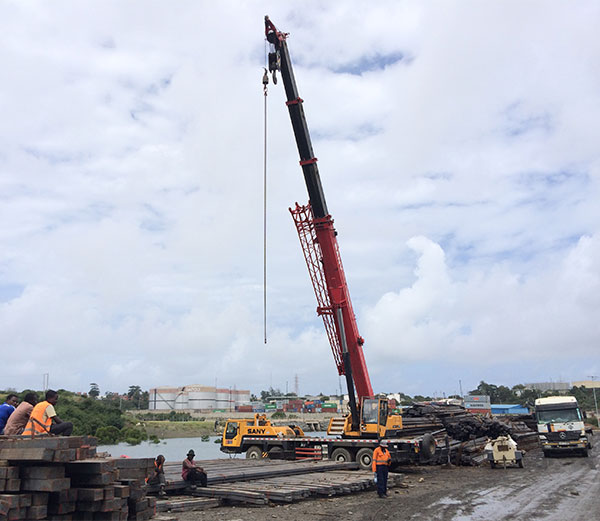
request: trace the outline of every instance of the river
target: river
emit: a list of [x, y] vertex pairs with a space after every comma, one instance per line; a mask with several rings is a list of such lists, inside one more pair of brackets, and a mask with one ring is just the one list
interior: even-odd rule
[[[114, 445], [101, 445], [97, 447], [97, 452], [108, 452], [114, 457], [118, 457], [125, 456], [133, 458], [154, 458], [160, 454], [164, 455], [167, 462], [179, 461], [183, 461], [191, 448], [195, 451], [195, 460], [203, 460], [223, 458], [228, 460], [230, 457], [245, 458], [245, 454], [231, 455], [231, 456], [220, 451], [220, 436], [210, 436], [210, 441], [202, 441], [201, 438], [171, 438], [162, 440], [157, 444], [145, 441], [138, 445], [130, 445], [124, 442]], [[326, 435], [326, 432], [312, 432], [307, 435], [316, 437]]]
[[[125, 456], [133, 458], [154, 458], [160, 454], [164, 455], [167, 462], [182, 461], [186, 458], [187, 452], [191, 449], [195, 450], [195, 460], [203, 460], [221, 458], [229, 458], [229, 456], [220, 451], [220, 436], [211, 436], [209, 441], [202, 441], [201, 438], [173, 438], [162, 440], [158, 444], [145, 441], [138, 445], [130, 445], [124, 442], [114, 445], [101, 445], [97, 447], [97, 452], [108, 452], [114, 457], [118, 457]], [[245, 455], [237, 455], [237, 457], [245, 457]], [[219, 443], [214, 442], [219, 439]]]

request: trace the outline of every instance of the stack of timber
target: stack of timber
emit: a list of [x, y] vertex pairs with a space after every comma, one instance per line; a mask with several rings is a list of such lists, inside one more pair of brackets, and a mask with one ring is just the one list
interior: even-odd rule
[[15, 437], [0, 437], [0, 521], [49, 520], [68, 521], [107, 520], [119, 521], [151, 519], [155, 514], [156, 498], [146, 498], [144, 487], [145, 479], [153, 467], [153, 459], [116, 459], [95, 457], [97, 441], [92, 437], [44, 437], [35, 438]]
[[[199, 461], [195, 463], [204, 469], [207, 474], [208, 486], [220, 484], [270, 478], [276, 476], [290, 476], [298, 474], [329, 472], [339, 470], [349, 470], [358, 469], [358, 464], [354, 462], [341, 463], [332, 461], [295, 461], [263, 459], [259, 460], [240, 458], [220, 459]], [[189, 488], [189, 483], [182, 480], [181, 475], [182, 464], [167, 462], [164, 466], [167, 492], [174, 492]], [[147, 488], [149, 493], [158, 493], [159, 486], [151, 486]]]
[[[231, 504], [266, 505], [270, 503], [291, 503], [311, 497], [331, 497], [375, 488], [372, 472], [357, 471], [358, 465], [354, 462], [345, 463], [324, 461], [314, 462], [299, 461], [231, 459], [223, 460], [200, 461], [196, 463], [207, 471], [209, 484], [207, 488], [186, 489], [193, 498], [173, 497], [157, 503], [157, 510], [161, 512], [206, 509], [217, 505], [213, 502]], [[165, 465], [167, 489], [173, 493], [174, 472], [180, 470], [180, 464], [174, 465]], [[393, 487], [402, 482], [402, 476], [398, 474], [389, 474], [389, 486]]]
[[530, 450], [538, 446], [538, 437], [531, 415], [491, 417], [471, 413], [461, 406], [431, 403], [418, 403], [403, 411], [403, 436], [415, 436], [431, 433], [436, 439], [438, 450], [432, 464], [452, 463], [458, 465], [478, 465], [485, 461], [484, 448], [488, 440], [503, 435], [509, 435], [517, 442], [519, 450]]

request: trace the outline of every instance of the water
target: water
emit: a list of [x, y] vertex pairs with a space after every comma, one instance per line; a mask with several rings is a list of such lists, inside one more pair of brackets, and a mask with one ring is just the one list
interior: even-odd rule
[[[222, 458], [228, 458], [230, 456], [220, 451], [220, 436], [210, 436], [210, 441], [202, 441], [201, 438], [173, 438], [162, 440], [159, 444], [151, 443], [145, 441], [138, 445], [131, 446], [124, 442], [114, 445], [101, 445], [97, 447], [97, 452], [108, 452], [114, 457], [126, 456], [133, 458], [154, 458], [160, 454], [164, 455], [167, 462], [182, 461], [186, 458], [187, 452], [191, 449], [195, 450], [195, 460], [202, 460]], [[244, 453], [236, 457], [245, 457]], [[219, 440], [219, 443], [215, 443], [214, 440]]]
[[[108, 452], [114, 457], [126, 456], [133, 458], [154, 458], [160, 454], [164, 455], [167, 462], [182, 461], [186, 458], [187, 453], [191, 448], [195, 451], [195, 460], [221, 459], [229, 459], [230, 457], [245, 458], [245, 453], [230, 456], [220, 451], [220, 444], [221, 436], [210, 436], [210, 441], [203, 442], [200, 438], [172, 438], [163, 440], [158, 444], [143, 442], [141, 444], [132, 446], [124, 442], [114, 445], [101, 445], [97, 447], [97, 452]], [[309, 432], [307, 436], [315, 437], [326, 436], [326, 432]], [[215, 444], [215, 440], [219, 441]]]

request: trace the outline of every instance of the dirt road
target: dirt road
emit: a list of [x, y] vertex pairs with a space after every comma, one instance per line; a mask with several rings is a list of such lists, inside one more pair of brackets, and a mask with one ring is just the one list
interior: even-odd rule
[[[600, 518], [600, 446], [591, 451], [589, 459], [578, 456], [544, 458], [540, 449], [527, 453], [524, 468], [492, 469], [488, 466], [476, 467], [425, 467], [408, 469], [404, 471], [406, 488], [392, 489], [388, 499], [379, 499], [374, 491], [328, 499], [310, 500], [289, 505], [255, 508], [225, 507], [205, 511], [176, 514], [178, 521], [199, 521], [210, 520], [239, 521], [288, 520], [317, 521], [340, 519], [351, 521], [399, 520], [466, 521], [476, 520], [495, 521], [547, 520], [591, 521]], [[592, 440], [600, 440], [598, 434]]]

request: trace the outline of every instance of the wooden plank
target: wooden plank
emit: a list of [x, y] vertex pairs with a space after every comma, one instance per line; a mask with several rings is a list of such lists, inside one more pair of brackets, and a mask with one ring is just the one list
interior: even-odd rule
[[64, 466], [25, 466], [20, 468], [20, 478], [40, 479], [65, 478], [65, 470]]
[[69, 514], [75, 512], [76, 508], [76, 502], [63, 502], [61, 503], [48, 503], [48, 513], [54, 515], [62, 515]]
[[98, 474], [106, 472], [110, 472], [114, 470], [114, 460], [108, 459], [101, 459], [95, 460], [86, 459], [84, 460], [72, 461], [65, 465], [66, 472], [68, 476], [76, 474]]
[[47, 516], [47, 505], [39, 505], [37, 506], [33, 506], [27, 507], [26, 514], [26, 518], [29, 520], [44, 520]]
[[9, 461], [52, 461], [54, 454], [54, 450], [46, 448], [2, 448], [0, 451], [0, 459], [5, 459]]
[[78, 488], [77, 491], [77, 500], [79, 501], [90, 502], [101, 501], [104, 499], [105, 489], [103, 488]]
[[25, 479], [21, 480], [21, 490], [28, 491], [52, 492], [69, 489], [72, 481], [68, 478], [55, 478], [53, 479]]
[[216, 498], [177, 498], [175, 499], [171, 499], [167, 501], [161, 501], [157, 503], [157, 512], [182, 512], [204, 510], [217, 507], [221, 505], [220, 499]]
[[114, 486], [113, 484], [114, 493], [115, 497], [124, 498], [125, 498], [129, 497], [130, 489], [131, 488], [127, 485], [121, 485], [115, 484]]
[[111, 484], [115, 479], [113, 473], [109, 472], [105, 473], [86, 475], [85, 474], [73, 475], [71, 476], [72, 484], [75, 487], [95, 486]]
[[257, 505], [264, 505], [268, 504], [268, 500], [264, 494], [248, 491], [238, 491], [226, 489], [222, 489], [214, 487], [208, 488], [198, 488], [193, 493], [194, 496], [199, 496], [216, 498], [220, 498], [226, 500], [247, 503]]

